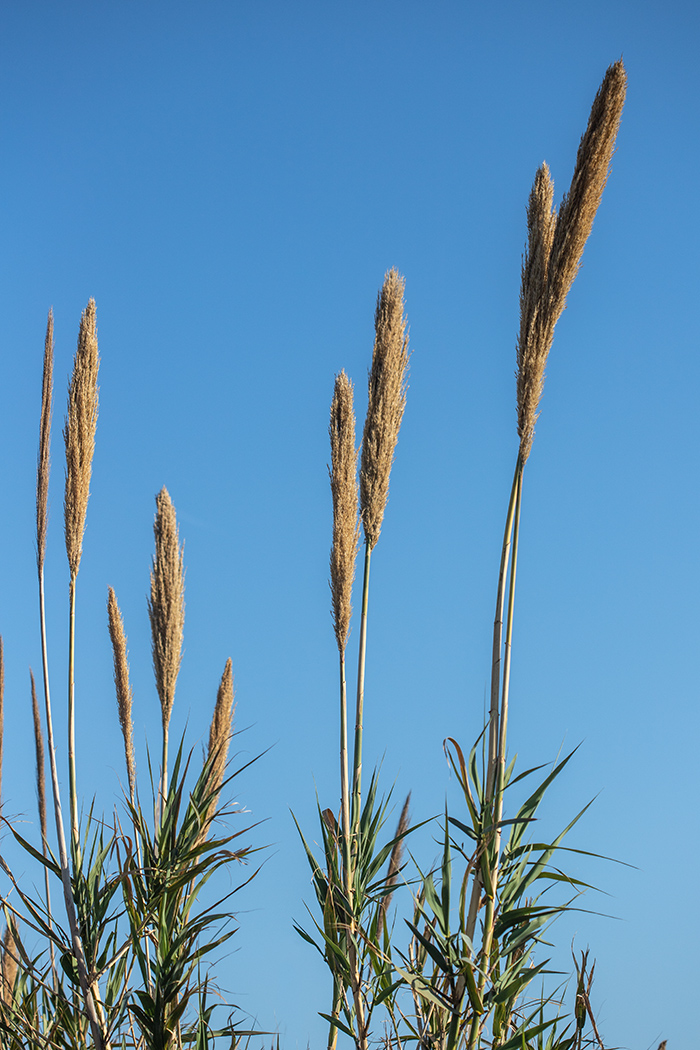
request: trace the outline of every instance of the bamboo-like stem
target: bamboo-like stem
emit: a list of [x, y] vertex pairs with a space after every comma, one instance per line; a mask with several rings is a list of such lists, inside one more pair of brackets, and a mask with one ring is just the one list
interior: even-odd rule
[[[349, 883], [351, 896], [351, 906], [354, 902], [353, 883], [359, 843], [359, 831], [361, 812], [361, 793], [363, 714], [368, 604], [371, 552], [370, 541], [366, 541], [365, 548], [358, 662], [356, 709], [353, 767], [352, 811], [351, 820], [351, 841]], [[358, 966], [355, 938], [357, 927], [353, 911], [349, 932], [349, 956], [351, 976], [351, 987], [355, 1009], [357, 1028], [356, 1044], [357, 1050], [366, 1050], [368, 1042], [361, 987], [361, 977]]]
[[521, 469], [521, 461], [518, 455], [509, 501], [500, 562], [496, 609], [493, 632], [489, 732], [489, 749], [485, 797], [488, 805], [492, 802], [495, 785], [496, 769], [498, 760], [499, 724], [499, 716], [502, 670], [502, 650], [505, 596], [508, 572], [511, 555], [511, 545], [519, 476]]
[[[495, 921], [495, 905], [498, 888], [501, 837], [500, 824], [503, 812], [503, 798], [505, 787], [505, 763], [507, 739], [508, 708], [516, 577], [522, 490], [523, 464], [518, 456], [509, 512], [510, 526], [507, 535], [510, 548], [508, 590], [502, 675], [499, 710], [499, 733], [495, 774], [495, 791], [492, 810], [492, 847], [490, 851], [492, 858], [484, 919], [484, 931], [477, 984], [479, 994], [483, 993], [489, 968], [489, 962], [492, 950]], [[467, 1050], [474, 1050], [479, 1029], [479, 1017], [474, 1016]], [[505, 577], [503, 577], [503, 588], [501, 594], [505, 596]]]
[[500, 713], [500, 725], [495, 804], [496, 849], [497, 860], [500, 845], [501, 833], [499, 825], [502, 818], [504, 793], [509, 695], [514, 608], [522, 492], [523, 468], [522, 465], [517, 475], [517, 489], [513, 531], [507, 618], [503, 662], [503, 677]]
[[161, 779], [159, 790], [159, 811], [161, 818], [165, 807], [168, 787], [168, 755], [169, 733], [169, 723], [164, 721], [162, 731]]
[[75, 614], [76, 592], [76, 576], [72, 575], [70, 580], [69, 597], [69, 649], [68, 672], [68, 744], [69, 778], [70, 821], [72, 843], [76, 859], [76, 868], [80, 868], [80, 837], [78, 815], [75, 751]]
[[350, 815], [348, 759], [347, 724], [347, 688], [345, 650], [339, 652], [340, 704], [340, 765], [341, 787], [341, 822], [343, 842], [343, 863], [344, 885], [346, 895], [350, 901], [351, 890], [350, 849]]
[[361, 789], [364, 693], [366, 657], [366, 646], [371, 549], [369, 541], [365, 542], [365, 549], [358, 661], [356, 709], [353, 766], [352, 823], [352, 835], [355, 836], [359, 825], [361, 808]]
[[[484, 818], [493, 825], [493, 801], [498, 759], [500, 733], [499, 732], [502, 648], [505, 598], [510, 560], [514, 518], [517, 499], [518, 479], [522, 469], [520, 457], [518, 455], [507, 512], [499, 571], [496, 608], [493, 631], [487, 772], [484, 790]], [[466, 929], [467, 936], [473, 942], [482, 891], [484, 887], [481, 865], [477, 863], [473, 879]]]

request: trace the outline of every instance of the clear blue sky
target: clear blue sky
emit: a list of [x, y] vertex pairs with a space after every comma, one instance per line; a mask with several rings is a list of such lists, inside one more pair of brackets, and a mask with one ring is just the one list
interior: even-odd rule
[[545, 817], [555, 829], [599, 792], [574, 841], [637, 867], [581, 864], [580, 873], [609, 892], [586, 902], [617, 919], [580, 915], [557, 933], [564, 965], [572, 936], [598, 958], [595, 1000], [608, 1044], [646, 1050], [667, 1037], [669, 1050], [690, 1046], [697, 1035], [698, 608], [699, 326], [700, 10], [695, 3], [605, 0], [582, 3], [434, 1], [41, 2], [26, 0], [0, 10], [2, 269], [0, 280], [0, 467], [4, 497], [0, 525], [0, 626], [6, 653], [5, 810], [34, 820], [33, 754], [27, 668], [39, 666], [33, 538], [35, 462], [45, 319], [52, 304], [56, 323], [56, 398], [51, 530], [47, 566], [55, 703], [65, 677], [67, 569], [62, 543], [61, 422], [80, 313], [90, 295], [97, 300], [102, 403], [77, 611], [80, 786], [109, 810], [123, 774], [105, 611], [107, 586], [116, 588], [129, 634], [139, 766], [145, 772], [145, 736], [156, 746], [160, 713], [152, 680], [146, 600], [155, 494], [165, 483], [179, 512], [187, 567], [186, 649], [174, 715], [174, 732], [203, 738], [226, 657], [234, 659], [241, 760], [272, 748], [238, 783], [239, 800], [263, 826], [252, 837], [271, 846], [263, 873], [238, 897], [240, 930], [218, 973], [230, 996], [265, 1028], [280, 1028], [284, 1050], [322, 1046], [328, 982], [321, 962], [293, 931], [313, 893], [289, 809], [314, 836], [316, 788], [323, 805], [337, 805], [336, 658], [326, 582], [330, 521], [327, 420], [334, 374], [344, 367], [356, 382], [358, 415], [363, 418], [375, 295], [388, 266], [404, 272], [412, 349], [411, 384], [384, 527], [373, 565], [365, 737], [367, 766], [383, 758], [383, 783], [412, 793], [415, 820], [439, 811], [450, 786], [441, 743], [449, 733], [468, 745], [481, 729], [500, 538], [516, 449], [513, 371], [526, 200], [536, 168], [546, 158], [562, 196], [595, 92], [608, 64], [623, 55], [629, 77], [628, 97], [609, 183], [552, 351], [540, 424], [526, 475], [513, 668], [511, 745], [530, 766], [584, 741]]

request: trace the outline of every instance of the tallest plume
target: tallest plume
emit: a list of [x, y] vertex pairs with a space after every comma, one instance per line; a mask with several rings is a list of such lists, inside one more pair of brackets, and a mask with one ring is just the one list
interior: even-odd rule
[[92, 468], [98, 410], [98, 393], [97, 382], [99, 363], [97, 338], [95, 301], [91, 298], [81, 318], [78, 341], [68, 399], [68, 413], [64, 429], [66, 453], [66, 476], [64, 508], [66, 549], [72, 579], [77, 576], [80, 563]]
[[369, 380], [368, 405], [362, 444], [360, 475], [361, 514], [368, 548], [373, 549], [379, 537], [388, 495], [390, 474], [406, 401], [406, 384], [409, 358], [404, 309], [404, 279], [395, 268], [386, 274], [378, 299], [375, 315], [375, 342]]
[[517, 351], [517, 404], [521, 463], [525, 463], [530, 453], [543, 385], [546, 361], [552, 344], [555, 326], [565, 307], [567, 295], [579, 269], [581, 259], [607, 179], [626, 93], [626, 74], [622, 62], [618, 61], [608, 68], [594, 101], [586, 130], [580, 142], [574, 172], [568, 193], [564, 197], [557, 217], [552, 207], [553, 187], [547, 166], [543, 165], [537, 173], [528, 204], [528, 243], [522, 271], [521, 298], [521, 320]]

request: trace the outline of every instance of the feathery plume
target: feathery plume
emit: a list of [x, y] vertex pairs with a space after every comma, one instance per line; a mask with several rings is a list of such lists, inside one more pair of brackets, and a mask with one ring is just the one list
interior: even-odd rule
[[330, 581], [334, 627], [339, 652], [343, 652], [347, 643], [352, 612], [351, 598], [359, 536], [357, 469], [357, 452], [355, 446], [355, 417], [353, 407], [353, 386], [345, 372], [341, 371], [336, 377], [330, 413], [329, 433], [331, 448], [331, 464], [329, 471], [333, 509], [333, 538], [330, 559]]
[[81, 318], [78, 341], [68, 399], [68, 412], [63, 432], [66, 450], [66, 475], [64, 509], [64, 521], [66, 548], [72, 578], [76, 577], [80, 563], [91, 476], [98, 411], [98, 389], [97, 384], [99, 361], [97, 338], [95, 301], [91, 298]]
[[132, 803], [135, 798], [136, 778], [133, 737], [132, 702], [133, 695], [129, 679], [129, 669], [127, 655], [127, 641], [124, 630], [123, 621], [114, 590], [110, 587], [108, 591], [108, 610], [109, 630], [113, 651], [114, 677], [117, 699], [119, 723], [122, 730], [130, 796]]
[[217, 694], [217, 698], [210, 728], [207, 759], [211, 764], [207, 785], [207, 794], [214, 793], [207, 818], [207, 823], [213, 818], [226, 767], [229, 746], [232, 734], [232, 722], [234, 710], [234, 691], [231, 658], [226, 663]]
[[538, 171], [528, 205], [528, 245], [522, 272], [521, 297], [521, 320], [517, 351], [517, 405], [521, 464], [525, 463], [530, 453], [544, 380], [546, 361], [553, 339], [555, 326], [565, 307], [567, 295], [578, 271], [581, 259], [607, 179], [626, 93], [626, 74], [622, 62], [618, 61], [609, 67], [594, 100], [586, 130], [580, 142], [571, 185], [560, 206], [558, 218], [552, 210], [553, 187], [546, 164]]
[[37, 544], [37, 566], [40, 573], [43, 569], [45, 550], [48, 515], [48, 497], [50, 466], [50, 441], [52, 410], [54, 335], [53, 311], [49, 309], [45, 341], [42, 388], [39, 449], [37, 463], [36, 506]]
[[44, 741], [34, 675], [30, 668], [31, 691], [35, 744], [37, 793], [42, 842], [46, 842], [47, 836], [47, 820], [45, 774], [45, 764]]
[[626, 73], [621, 59], [609, 67], [594, 100], [587, 127], [579, 146], [574, 172], [569, 190], [562, 202], [552, 247], [550, 274], [550, 294], [557, 319], [564, 308], [567, 294], [578, 271], [584, 247], [591, 230], [607, 179], [626, 94]]
[[2, 1002], [8, 1006], [12, 1001], [18, 968], [17, 957], [17, 948], [13, 928], [13, 923], [11, 919], [4, 932], [2, 947]]
[[184, 619], [184, 574], [183, 553], [180, 545], [175, 509], [166, 488], [164, 486], [156, 498], [157, 511], [154, 524], [155, 548], [151, 574], [151, 590], [148, 606], [152, 637], [152, 652], [156, 684], [161, 706], [163, 727], [167, 730], [174, 700], [175, 687], [181, 663]]
[[528, 244], [522, 268], [520, 303], [520, 330], [517, 349], [517, 392], [518, 432], [521, 438], [521, 459], [523, 464], [528, 458], [532, 443], [539, 402], [542, 394], [546, 359], [553, 340], [554, 325], [551, 312], [548, 308], [547, 283], [550, 256], [557, 217], [552, 205], [554, 188], [547, 165], [543, 164], [538, 171], [529, 198], [527, 212]]
[[406, 384], [409, 358], [403, 297], [405, 281], [395, 268], [386, 273], [378, 298], [375, 316], [375, 339], [372, 364], [369, 376], [369, 397], [362, 444], [360, 475], [360, 496], [362, 521], [369, 550], [373, 549], [379, 537], [388, 495], [391, 468], [406, 401]]
[[[390, 856], [387, 880], [387, 886], [395, 887], [402, 864], [404, 843], [404, 838], [409, 828], [409, 808], [411, 793], [409, 792], [404, 803], [397, 827], [395, 836], [397, 840], [394, 845]], [[383, 897], [380, 907], [378, 930], [380, 930], [392, 899], [393, 889]]]

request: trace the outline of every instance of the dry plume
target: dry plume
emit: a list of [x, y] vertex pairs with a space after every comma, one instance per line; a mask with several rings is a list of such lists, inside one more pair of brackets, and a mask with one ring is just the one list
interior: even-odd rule
[[406, 386], [409, 358], [403, 297], [405, 282], [396, 269], [391, 269], [386, 275], [378, 298], [375, 316], [375, 340], [369, 380], [368, 406], [363, 435], [360, 474], [360, 491], [361, 513], [368, 549], [373, 550], [379, 537], [388, 495], [390, 474], [400, 427], [406, 402]]
[[5, 930], [2, 947], [2, 1000], [4, 1004], [11, 1004], [18, 970], [16, 943], [11, 921]]
[[531, 448], [538, 407], [543, 389], [546, 358], [552, 343], [554, 327], [552, 313], [548, 308], [547, 284], [550, 256], [557, 216], [553, 209], [553, 185], [547, 165], [543, 164], [538, 171], [529, 197], [527, 213], [528, 243], [522, 269], [520, 304], [521, 319], [517, 355], [517, 385], [518, 431], [521, 438], [521, 456], [523, 463], [527, 460]]
[[43, 844], [47, 839], [47, 823], [44, 743], [40, 713], [37, 697], [35, 681], [33, 673], [30, 668], [31, 692], [35, 745], [37, 793], [41, 835]]
[[36, 505], [37, 547], [37, 566], [40, 573], [43, 569], [45, 550], [48, 515], [48, 497], [50, 466], [50, 440], [52, 413], [53, 369], [54, 339], [53, 334], [54, 328], [53, 313], [50, 309], [48, 316], [44, 353], [39, 447], [37, 465]]
[[555, 326], [565, 307], [568, 293], [579, 268], [581, 259], [607, 179], [625, 98], [626, 76], [623, 63], [619, 61], [608, 68], [594, 101], [586, 130], [581, 140], [571, 185], [560, 206], [558, 218], [552, 209], [553, 187], [547, 166], [543, 165], [537, 173], [528, 204], [528, 245], [523, 265], [521, 289], [521, 319], [517, 350], [517, 405], [521, 463], [525, 463], [531, 450], [540, 399], [542, 394], [547, 356], [552, 344]]
[[96, 309], [94, 299], [90, 299], [81, 319], [72, 379], [69, 387], [68, 410], [64, 431], [66, 454], [66, 475], [64, 509], [64, 521], [66, 548], [72, 579], [76, 577], [80, 563], [91, 476], [98, 411], [98, 390], [97, 383], [99, 364], [96, 324]]
[[330, 581], [334, 627], [339, 653], [343, 652], [347, 643], [352, 612], [351, 599], [359, 535], [357, 469], [357, 452], [355, 446], [355, 417], [353, 407], [353, 387], [345, 371], [336, 376], [330, 415], [329, 433], [331, 448], [331, 464], [329, 471], [333, 508], [333, 538], [330, 559]]
[[109, 630], [113, 651], [114, 677], [117, 700], [119, 723], [122, 730], [130, 796], [134, 801], [136, 788], [136, 777], [133, 738], [132, 701], [133, 696], [129, 678], [129, 669], [127, 655], [127, 641], [124, 630], [123, 621], [114, 590], [110, 587], [108, 591], [108, 610]]
[[164, 487], [156, 497], [157, 510], [154, 524], [155, 550], [151, 574], [151, 591], [148, 605], [152, 636], [152, 650], [155, 679], [161, 706], [163, 726], [167, 730], [174, 700], [175, 688], [181, 662], [184, 621], [184, 569], [182, 548], [179, 543], [178, 529], [175, 510], [167, 491]]
[[[397, 881], [401, 868], [403, 856], [404, 838], [409, 828], [409, 808], [411, 793], [409, 792], [404, 803], [395, 834], [396, 841], [391, 851], [387, 879], [387, 886], [394, 887]], [[389, 907], [393, 894], [393, 890], [383, 897], [380, 908], [380, 914], [378, 924], [380, 930]]]
[[207, 759], [211, 764], [207, 788], [215, 794], [210, 806], [208, 820], [212, 818], [225, 773], [229, 746], [232, 734], [232, 722], [234, 710], [234, 694], [232, 668], [232, 662], [228, 658], [220, 683], [210, 729]]

